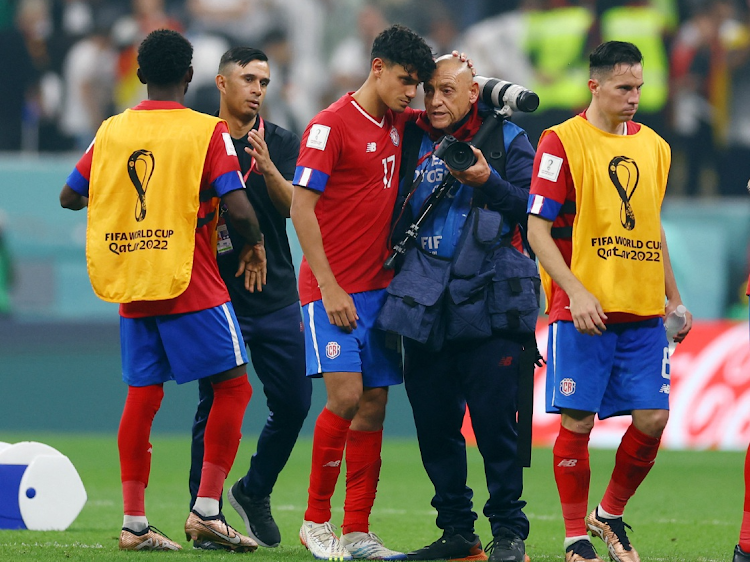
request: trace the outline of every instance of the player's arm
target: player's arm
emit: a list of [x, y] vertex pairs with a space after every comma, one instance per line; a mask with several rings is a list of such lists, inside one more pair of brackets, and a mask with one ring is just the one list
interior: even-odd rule
[[599, 335], [606, 330], [604, 322], [607, 318], [597, 298], [587, 290], [577, 277], [572, 273], [551, 235], [552, 221], [533, 214], [529, 214], [527, 227], [529, 244], [547, 273], [566, 293], [570, 300], [570, 311], [576, 329], [582, 333], [593, 335]]
[[245, 276], [245, 287], [249, 292], [262, 291], [262, 287], [266, 284], [267, 272], [267, 260], [262, 235], [256, 214], [243, 189], [236, 189], [226, 193], [221, 197], [222, 203], [225, 207], [232, 225], [240, 234], [246, 242], [238, 256], [238, 268], [234, 277]]
[[[271, 157], [265, 139], [265, 130], [262, 125], [258, 130], [253, 129], [249, 131], [247, 139], [253, 148], [245, 148], [245, 152], [255, 158], [257, 169], [264, 177], [269, 196], [274, 206], [283, 217], [289, 217], [293, 190], [292, 182], [284, 177]], [[296, 152], [292, 158], [295, 162], [297, 157]], [[294, 169], [294, 163], [292, 163], [292, 176]]]
[[[527, 229], [529, 243], [540, 263], [553, 280], [563, 289], [570, 299], [570, 311], [575, 327], [579, 332], [590, 335], [600, 335], [606, 328], [604, 322], [607, 318], [598, 300], [572, 272], [554, 241], [551, 232], [553, 223], [560, 211], [567, 192], [565, 173], [561, 168], [565, 158], [564, 148], [555, 134], [548, 134], [541, 140], [537, 154], [534, 159]], [[543, 197], [539, 192], [556, 194], [559, 201], [548, 197]], [[556, 164], [556, 174], [548, 172], [555, 167], [549, 165], [549, 160]], [[545, 172], [539, 173], [542, 166]]]
[[229, 192], [222, 196], [222, 203], [226, 208], [232, 225], [241, 235], [248, 245], [253, 246], [257, 244], [262, 244], [263, 240], [257, 216], [244, 191], [240, 189], [236, 189]]
[[88, 205], [89, 181], [94, 148], [93, 141], [68, 177], [60, 193], [59, 198], [60, 203], [63, 208], [74, 210], [79, 210], [84, 208]]
[[[665, 295], [667, 299], [667, 303], [665, 309], [665, 316], [670, 313], [683, 303], [679, 292], [669, 256], [666, 237], [663, 227], [661, 227], [661, 238], [662, 254], [665, 278]], [[674, 341], [678, 343], [684, 340], [692, 327], [692, 315], [688, 310], [685, 315], [686, 321], [685, 326], [675, 335]]]
[[358, 317], [354, 303], [350, 295], [339, 286], [331, 268], [324, 249], [320, 228], [315, 211], [315, 207], [321, 195], [318, 191], [295, 185], [291, 206], [290, 215], [305, 257], [320, 287], [322, 300], [330, 323], [348, 331], [356, 328]]
[[81, 195], [76, 192], [66, 183], [62, 189], [59, 197], [61, 206], [64, 208], [74, 210], [79, 210], [85, 208], [88, 204], [88, 198]]
[[226, 123], [222, 121], [217, 124], [209, 144], [205, 166], [205, 173], [216, 193], [220, 198], [234, 227], [246, 242], [238, 257], [239, 263], [235, 277], [245, 276], [245, 287], [249, 292], [261, 291], [266, 281], [267, 264], [262, 235], [255, 211], [247, 197], [236, 154]]

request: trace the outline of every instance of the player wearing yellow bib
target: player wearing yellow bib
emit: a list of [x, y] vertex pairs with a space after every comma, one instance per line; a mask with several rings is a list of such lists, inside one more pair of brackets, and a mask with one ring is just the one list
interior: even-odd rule
[[[536, 154], [528, 208], [528, 235], [531, 246], [539, 258], [550, 323], [547, 380], [547, 412], [561, 413], [561, 426], [553, 450], [555, 475], [565, 523], [566, 562], [600, 561], [588, 538], [587, 531], [604, 539], [611, 558], [619, 562], [641, 562], [637, 553], [628, 540], [622, 515], [627, 502], [650, 471], [668, 418], [670, 381], [668, 347], [662, 317], [682, 303], [672, 271], [660, 215], [671, 159], [669, 145], [650, 128], [633, 122], [643, 83], [642, 55], [635, 44], [613, 41], [601, 45], [590, 55], [590, 105], [585, 112], [543, 133]], [[632, 422], [618, 448], [613, 474], [601, 503], [587, 517], [590, 474], [588, 442], [596, 414], [601, 419], [617, 415], [632, 415]], [[681, 342], [692, 327], [692, 318], [688, 312], [686, 325], [674, 339]]]
[[246, 196], [238, 162], [225, 121], [192, 111], [183, 105], [185, 93], [193, 75], [191, 44], [175, 31], [155, 30], [145, 38], [138, 50], [138, 77], [147, 87], [148, 99], [104, 122], [91, 145], [68, 178], [59, 197], [62, 206], [76, 211], [88, 206], [87, 259], [89, 274], [95, 293], [106, 301], [119, 302], [123, 381], [129, 386], [118, 434], [124, 515], [119, 544], [120, 550], [178, 550], [182, 548], [150, 524], [145, 512], [145, 490], [149, 481], [152, 448], [149, 440], [152, 423], [164, 396], [163, 383], [173, 380], [180, 384], [196, 380], [209, 381], [215, 399], [205, 427], [205, 449], [197, 498], [183, 529], [188, 540], [212, 541], [234, 551], [247, 552], [257, 549], [256, 541], [239, 533], [226, 523], [219, 506], [223, 485], [234, 461], [240, 441], [243, 415], [252, 393], [246, 374], [247, 355], [241, 343], [240, 328], [216, 262], [216, 224], [220, 199], [248, 245], [242, 251], [236, 275], [244, 275], [247, 290], [264, 277], [265, 261], [257, 218]]

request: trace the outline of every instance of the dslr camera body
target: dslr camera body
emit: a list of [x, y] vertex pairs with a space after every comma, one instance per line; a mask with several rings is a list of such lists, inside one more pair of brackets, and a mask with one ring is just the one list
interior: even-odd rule
[[477, 162], [477, 158], [472, 150], [472, 145], [467, 142], [460, 141], [451, 135], [445, 135], [434, 151], [433, 156], [443, 160], [448, 167], [457, 171], [463, 171], [471, 167]]

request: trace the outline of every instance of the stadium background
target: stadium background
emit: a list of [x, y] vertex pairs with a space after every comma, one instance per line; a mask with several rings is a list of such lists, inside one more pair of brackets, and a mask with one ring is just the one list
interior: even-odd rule
[[[85, 214], [60, 210], [56, 195], [102, 117], [131, 104], [144, 95], [133, 83], [132, 48], [149, 28], [167, 26], [185, 31], [196, 46], [196, 80], [188, 99], [191, 106], [211, 112], [217, 103], [212, 80], [220, 53], [231, 43], [261, 45], [270, 54], [273, 78], [266, 105], [267, 117], [299, 132], [310, 117], [343, 90], [354, 88], [362, 81], [371, 37], [390, 22], [403, 22], [428, 37], [437, 53], [464, 47], [477, 61], [480, 73], [498, 76], [547, 93], [537, 114], [516, 117], [535, 143], [539, 130], [579, 110], [586, 46], [606, 36], [609, 21], [622, 5], [652, 17], [653, 25], [641, 25], [635, 42], [649, 45], [645, 63], [661, 71], [652, 82], [666, 85], [662, 97], [638, 114], [671, 142], [675, 162], [663, 214], [675, 271], [684, 300], [698, 320], [694, 332], [673, 358], [673, 415], [664, 441], [667, 447], [744, 449], [750, 438], [750, 352], [744, 284], [747, 280], [750, 233], [750, 198], [744, 190], [750, 164], [750, 142], [736, 131], [750, 109], [750, 88], [742, 88], [744, 76], [750, 76], [748, 4], [740, 0], [571, 1], [549, 0], [463, 1], [264, 0], [218, 4], [247, 7], [230, 23], [203, 1], [0, 0], [0, 46], [15, 46], [24, 56], [4, 56], [0, 62], [0, 150], [0, 226], [13, 266], [10, 312], [0, 320], [0, 441], [4, 431], [115, 432], [126, 390], [119, 379], [117, 307], [95, 299], [85, 271]], [[196, 401], [196, 388], [168, 385], [164, 406], [155, 423], [155, 431], [187, 434]], [[413, 422], [402, 387], [392, 392], [385, 432], [391, 435], [414, 436]], [[554, 420], [542, 415], [543, 370], [537, 371], [535, 431], [538, 444], [548, 444]], [[257, 391], [245, 418], [245, 434], [257, 433], [267, 412]], [[598, 426], [592, 442], [611, 447], [623, 429], [614, 422]], [[578, 22], [578, 35], [560, 34], [549, 21]], [[323, 405], [323, 385], [315, 385], [313, 413]], [[289, 224], [295, 260], [299, 261], [300, 249]], [[546, 343], [545, 323], [540, 320], [539, 343]], [[560, 96], [572, 83], [579, 87], [568, 96]], [[303, 430], [309, 434], [314, 420], [311, 416]]]

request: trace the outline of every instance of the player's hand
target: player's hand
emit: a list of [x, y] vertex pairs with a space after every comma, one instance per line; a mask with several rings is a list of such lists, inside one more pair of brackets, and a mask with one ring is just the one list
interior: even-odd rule
[[255, 159], [255, 165], [259, 173], [265, 174], [272, 170], [274, 165], [271, 160], [270, 154], [265, 139], [265, 130], [262, 123], [258, 130], [252, 128], [248, 133], [247, 138], [253, 149], [245, 147], [244, 151]]
[[459, 53], [456, 49], [451, 53], [453, 57], [459, 58], [463, 62], [465, 62], [472, 72], [472, 76], [476, 76], [477, 72], [473, 65], [473, 61], [464, 53]]
[[581, 289], [581, 291], [570, 295], [570, 309], [575, 328], [581, 333], [589, 335], [601, 335], [606, 329], [604, 322], [607, 318], [597, 298], [585, 289]]
[[[673, 338], [675, 343], [679, 343], [683, 341], [690, 331], [692, 327], [692, 322], [693, 318], [691, 312], [686, 310], [685, 319], [686, 321], [683, 327]], [[679, 299], [669, 300], [665, 308], [665, 317], [677, 308], [677, 306], [684, 304]]]
[[352, 297], [338, 285], [337, 284], [325, 288], [321, 287], [321, 293], [323, 304], [327, 314], [330, 323], [339, 327], [348, 333], [357, 328], [357, 321], [359, 318]]
[[491, 174], [491, 169], [484, 156], [480, 150], [472, 146], [472, 149], [477, 159], [476, 163], [467, 169], [459, 172], [449, 168], [451, 175], [461, 183], [473, 187], [480, 187], [487, 182]]
[[245, 280], [244, 286], [249, 292], [254, 293], [256, 289], [261, 293], [262, 287], [266, 284], [267, 270], [267, 262], [264, 244], [261, 242], [255, 245], [245, 245], [239, 255], [239, 265], [235, 277], [239, 277], [244, 274]]

